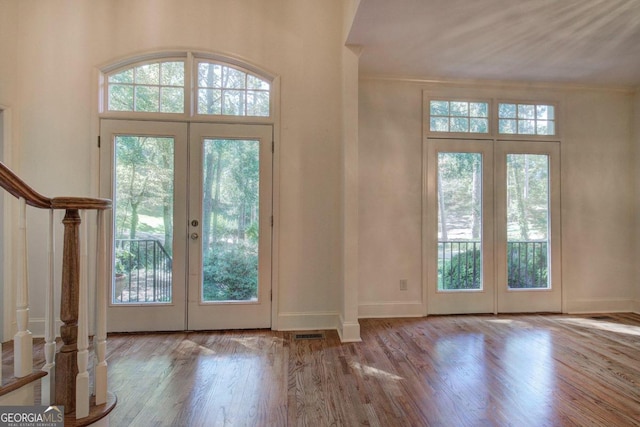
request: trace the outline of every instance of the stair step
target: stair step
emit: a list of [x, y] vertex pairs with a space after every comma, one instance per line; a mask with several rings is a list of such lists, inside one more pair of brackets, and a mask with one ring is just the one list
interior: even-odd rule
[[14, 377], [10, 377], [6, 379], [5, 384], [0, 387], [0, 397], [19, 389], [24, 386], [31, 383], [36, 381], [47, 375], [44, 371], [36, 371], [26, 376], [19, 378]]

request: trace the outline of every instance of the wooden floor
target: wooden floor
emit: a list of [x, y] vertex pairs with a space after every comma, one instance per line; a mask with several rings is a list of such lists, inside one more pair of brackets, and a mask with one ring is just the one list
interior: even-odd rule
[[361, 320], [362, 343], [341, 344], [335, 332], [327, 332], [324, 339], [295, 339], [291, 332], [253, 331], [128, 335], [110, 335], [108, 356], [110, 388], [119, 398], [111, 417], [112, 426], [408, 426], [640, 426], [640, 315], [630, 314], [584, 316], [538, 315], [506, 316], [450, 316], [415, 319]]

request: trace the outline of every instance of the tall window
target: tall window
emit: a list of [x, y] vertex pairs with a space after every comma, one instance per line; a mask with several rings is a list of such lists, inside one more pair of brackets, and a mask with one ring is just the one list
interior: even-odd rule
[[162, 58], [152, 61], [147, 60], [108, 70], [104, 75], [104, 99], [102, 109], [103, 113], [116, 115], [120, 113], [155, 113], [186, 116], [234, 116], [267, 118], [272, 116], [272, 104], [271, 100], [272, 80], [243, 67], [221, 61], [186, 54], [178, 57]]

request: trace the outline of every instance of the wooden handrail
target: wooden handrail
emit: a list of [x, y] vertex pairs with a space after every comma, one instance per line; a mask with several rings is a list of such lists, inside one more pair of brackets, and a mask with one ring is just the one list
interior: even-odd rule
[[64, 209], [93, 210], [103, 210], [111, 208], [112, 204], [111, 200], [107, 199], [78, 197], [61, 197], [49, 198], [37, 192], [27, 184], [10, 169], [4, 163], [0, 162], [0, 186], [15, 197], [24, 199], [28, 205], [38, 208], [45, 209]]
[[[50, 211], [50, 236], [53, 236], [53, 210], [65, 210], [64, 233], [60, 306], [60, 319], [63, 323], [59, 331], [63, 345], [55, 355], [55, 364], [52, 359], [55, 348], [55, 333], [50, 325], [47, 330], [47, 362], [44, 368], [49, 376], [56, 377], [43, 389], [50, 404], [64, 405], [66, 414], [74, 413], [78, 419], [86, 418], [93, 413], [89, 403], [88, 344], [87, 285], [85, 281], [81, 286], [81, 258], [87, 255], [80, 255], [80, 225], [82, 220], [81, 211], [96, 210], [99, 236], [98, 262], [106, 265], [104, 224], [104, 211], [112, 208], [112, 201], [108, 199], [80, 197], [59, 197], [49, 198], [39, 193], [29, 186], [4, 164], [0, 161], [0, 187], [20, 200], [21, 211], [19, 228], [21, 235], [19, 240], [22, 244], [20, 254], [23, 260], [27, 260], [26, 245], [26, 205]], [[110, 396], [106, 387], [106, 283], [97, 283], [96, 288], [104, 305], [97, 308], [99, 318], [96, 335], [96, 350], [97, 357], [95, 406], [102, 408], [99, 415], [105, 417], [115, 404], [115, 399]], [[18, 271], [22, 272], [16, 293], [18, 324], [18, 331], [14, 339], [14, 348], [21, 348], [21, 357], [13, 360], [31, 359], [32, 347], [31, 334], [28, 330], [28, 295], [27, 268], [26, 261]], [[16, 377], [25, 377], [31, 373], [33, 363], [19, 362], [14, 369]], [[48, 312], [52, 313], [53, 280], [51, 278], [48, 293]], [[50, 246], [50, 276], [52, 277], [53, 244], [51, 239]], [[103, 265], [98, 265], [103, 280], [106, 271]], [[53, 324], [53, 314], [46, 314], [49, 325]], [[87, 240], [85, 236], [83, 245], [85, 252]], [[51, 402], [51, 398], [55, 393], [55, 402]], [[82, 234], [86, 235], [86, 226]]]

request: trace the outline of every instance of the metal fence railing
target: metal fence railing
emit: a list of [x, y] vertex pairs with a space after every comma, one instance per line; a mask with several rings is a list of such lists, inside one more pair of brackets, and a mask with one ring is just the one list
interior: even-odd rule
[[[482, 245], [480, 241], [438, 241], [438, 290], [477, 290], [482, 289]], [[536, 288], [545, 288], [549, 287], [548, 276], [548, 241], [508, 241], [507, 246], [507, 281], [509, 288], [515, 289]]]
[[172, 294], [172, 257], [158, 240], [152, 239], [115, 239], [115, 269], [116, 273], [113, 299], [113, 303], [164, 303], [171, 302]]

